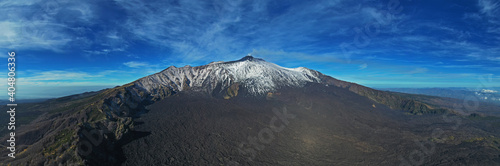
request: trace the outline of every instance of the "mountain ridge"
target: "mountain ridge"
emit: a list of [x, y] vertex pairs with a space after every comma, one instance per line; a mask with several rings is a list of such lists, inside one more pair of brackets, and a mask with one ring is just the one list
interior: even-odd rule
[[320, 82], [319, 77], [320, 73], [303, 67], [295, 68], [285, 68], [272, 63], [267, 62], [262, 59], [250, 56], [246, 56], [236, 61], [210, 63], [206, 65], [191, 67], [192, 66], [176, 67], [170, 67], [160, 72], [134, 81], [138, 88], [144, 89], [148, 92], [153, 92], [159, 89], [167, 88], [177, 92], [189, 89], [206, 92], [210, 94], [220, 84], [221, 89], [225, 89], [236, 83], [242, 84], [251, 94], [258, 95], [262, 95], [283, 86], [302, 86], [307, 82]]

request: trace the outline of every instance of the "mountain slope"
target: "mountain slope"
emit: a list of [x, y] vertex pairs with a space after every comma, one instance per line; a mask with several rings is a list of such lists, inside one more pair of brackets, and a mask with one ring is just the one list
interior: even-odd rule
[[[148, 136], [133, 141], [123, 147], [125, 158], [124, 165], [140, 165], [146, 163], [154, 165], [217, 165], [221, 164], [260, 165], [398, 165], [402, 162], [399, 158], [407, 158], [416, 150], [420, 150], [420, 145], [414, 141], [424, 142], [425, 146], [435, 143], [434, 151], [429, 156], [441, 156], [436, 159], [422, 159], [423, 164], [432, 165], [443, 163], [493, 165], [500, 162], [498, 157], [499, 151], [482, 146], [484, 142], [464, 142], [470, 139], [487, 137], [489, 140], [491, 134], [498, 138], [498, 134], [481, 131], [468, 120], [464, 120], [465, 125], [458, 131], [450, 130], [450, 124], [443, 123], [441, 117], [430, 115], [423, 117], [408, 116], [343, 88], [332, 86], [327, 87], [316, 83], [311, 83], [299, 88], [283, 88], [276, 91], [274, 96], [266, 99], [238, 96], [229, 100], [202, 96], [195, 93], [180, 93], [167, 99], [155, 103], [148, 107], [150, 111], [136, 120], [141, 123], [135, 129], [142, 132], [150, 132]], [[434, 128], [442, 128], [446, 134], [432, 136]], [[275, 111], [292, 115], [281, 121]], [[282, 129], [272, 131], [272, 124]], [[428, 141], [433, 139], [442, 139], [440, 143]], [[473, 151], [460, 150], [465, 148], [478, 149]], [[455, 150], [461, 153], [449, 153]], [[448, 138], [452, 135], [454, 140]], [[273, 118], [278, 118], [273, 123]]]
[[188, 90], [202, 92], [209, 95], [215, 95], [219, 93], [225, 93], [225, 90], [237, 83], [251, 95], [264, 95], [282, 87], [301, 87], [308, 83], [321, 83], [327, 85], [333, 85], [339, 87], [346, 88], [362, 96], [366, 96], [375, 101], [389, 106], [394, 109], [398, 109], [410, 112], [414, 114], [431, 113], [442, 113], [447, 110], [439, 108], [431, 108], [427, 105], [418, 101], [396, 95], [392, 93], [376, 90], [353, 83], [342, 81], [322, 74], [316, 71], [301, 67], [297, 68], [285, 68], [258, 58], [254, 58], [249, 55], [239, 60], [228, 62], [213, 62], [207, 65], [199, 66], [195, 67], [187, 66], [180, 68], [172, 66], [158, 73], [140, 79], [130, 84], [133, 84], [131, 93], [143, 97], [139, 92], [150, 95], [145, 98], [155, 101], [184, 90]]
[[[381, 156], [409, 155], [415, 139], [424, 140], [431, 139], [429, 126], [445, 128], [450, 124], [436, 123], [444, 115], [459, 118], [467, 126], [447, 133], [457, 139], [444, 141], [439, 147], [457, 148], [472, 147], [484, 150], [479, 154], [465, 152], [459, 155], [449, 155], [451, 162], [461, 162], [458, 158], [469, 155], [480, 155], [487, 156], [488, 162], [498, 159], [496, 149], [486, 149], [486, 145], [496, 146], [497, 130], [490, 127], [500, 124], [497, 118], [475, 121], [454, 114], [454, 110], [416, 100], [411, 96], [376, 90], [353, 83], [342, 81], [306, 68], [285, 68], [248, 55], [239, 60], [228, 62], [213, 62], [209, 64], [195, 67], [187, 66], [179, 68], [172, 66], [160, 72], [121, 86], [76, 98], [65, 98], [39, 104], [41, 115], [29, 124], [20, 127], [18, 134], [19, 138], [25, 140], [19, 147], [21, 152], [15, 160], [1, 156], [2, 162], [17, 165], [56, 165], [60, 164], [115, 165], [124, 164], [128, 165], [169, 164], [180, 165], [223, 164], [231, 161], [252, 165], [293, 164], [273, 161], [273, 154], [284, 152], [288, 158], [298, 154], [306, 155], [294, 163], [326, 165], [337, 164], [394, 164], [399, 162]], [[277, 138], [277, 144], [269, 144], [269, 151], [259, 150], [263, 155], [254, 158], [256, 162], [247, 161], [236, 146], [250, 135], [259, 135], [259, 129], [265, 128], [274, 115], [273, 108], [283, 109], [287, 107], [300, 117], [297, 121], [301, 125], [291, 124], [289, 132], [300, 131], [317, 133], [318, 135], [303, 136], [298, 143], [295, 134], [284, 131], [285, 137]], [[305, 143], [304, 148], [315, 142], [320, 142], [315, 146], [326, 147], [319, 151], [303, 153], [297, 149], [286, 147]], [[484, 138], [477, 142], [462, 142], [473, 138]], [[433, 165], [440, 161], [440, 158], [426, 161]], [[332, 157], [346, 162], [335, 162], [325, 158]], [[90, 150], [80, 145], [90, 142]], [[471, 158], [462, 162], [481, 162]], [[45, 110], [56, 106], [58, 110]], [[310, 162], [314, 159], [323, 160], [316, 162]], [[304, 107], [304, 102], [311, 103]], [[421, 117], [412, 115], [426, 115]], [[4, 137], [2, 143], [8, 138]], [[89, 132], [95, 135], [89, 136]]]

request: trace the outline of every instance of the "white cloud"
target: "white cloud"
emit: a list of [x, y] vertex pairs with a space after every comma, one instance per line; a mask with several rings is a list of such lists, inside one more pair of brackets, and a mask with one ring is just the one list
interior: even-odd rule
[[[124, 28], [132, 34], [136, 38], [157, 46], [171, 48], [175, 54], [183, 55], [176, 61], [187, 61], [191, 62], [199, 60], [208, 56], [227, 56], [233, 53], [237, 54], [244, 45], [238, 40], [237, 36], [233, 36], [225, 34], [228, 27], [241, 20], [241, 9], [239, 5], [242, 2], [230, 1], [225, 2], [219, 1], [210, 2], [206, 1], [189, 1], [180, 1], [179, 4], [167, 4], [164, 1], [158, 2], [145, 3], [141, 1], [117, 1], [130, 15], [129, 19], [124, 23]], [[166, 8], [157, 8], [160, 6], [169, 6]]]
[[58, 22], [54, 17], [57, 12], [61, 9], [61, 6], [48, 6], [48, 4], [55, 4], [50, 2], [38, 4], [38, 1], [27, 1], [24, 3], [15, 2], [11, 0], [7, 0], [0, 4], [0, 12], [4, 14], [0, 18], [0, 27], [2, 27], [0, 37], [0, 48], [7, 49], [45, 49], [55, 51], [61, 51], [61, 47], [65, 45], [71, 41], [72, 37], [63, 31], [68, 27], [66, 25]]
[[444, 65], [439, 67], [450, 68], [481, 68], [485, 66], [482, 65]]
[[359, 65], [359, 70], [362, 70], [367, 68], [369, 66], [365, 63], [361, 65]]
[[[175, 3], [166, 1], [146, 2], [138, 0], [127, 1], [123, 0], [114, 1], [126, 17], [118, 23], [108, 22], [102, 22], [106, 15], [100, 12], [99, 4], [83, 1], [71, 1], [49, 0], [47, 4], [36, 1], [21, 3], [14, 0], [8, 0], [0, 3], [0, 13], [14, 13], [2, 19], [6, 21], [0, 41], [0, 48], [33, 49], [46, 49], [56, 51], [62, 51], [69, 48], [81, 49], [87, 56], [98, 55], [107, 55], [113, 52], [126, 52], [128, 47], [136, 40], [167, 49], [175, 55], [183, 55], [169, 60], [184, 63], [190, 63], [203, 61], [235, 59], [245, 55], [252, 48], [275, 50], [290, 49], [294, 52], [314, 53], [325, 47], [321, 47], [314, 45], [322, 40], [316, 36], [328, 36], [333, 39], [339, 37], [349, 37], [352, 27], [362, 26], [375, 19], [383, 17], [381, 12], [384, 8], [361, 7], [355, 3], [340, 0], [298, 4], [282, 10], [274, 10], [275, 5], [271, 5], [266, 1], [204, 1], [186, 0]], [[101, 30], [87, 28], [95, 25], [103, 25]], [[332, 42], [332, 47], [339, 45]]]
[[20, 21], [4, 21], [0, 22], [0, 25], [2, 33], [0, 35], [0, 48], [21, 50], [22, 49], [45, 49], [55, 51], [61, 51], [61, 47], [65, 45], [72, 40], [67, 35], [63, 33], [55, 32], [58, 30], [62, 29], [64, 25], [58, 24], [53, 24], [42, 21], [30, 21], [22, 20]]
[[95, 12], [100, 5], [93, 2], [81, 1], [51, 0], [44, 1], [34, 0], [29, 0], [21, 2], [14, 0], [5, 0], [0, 3], [0, 13], [5, 13], [0, 16], [0, 49], [13, 50], [48, 50], [60, 53], [68, 51], [74, 51], [80, 49], [86, 50], [91, 46], [103, 46], [99, 49], [107, 49], [111, 51], [121, 51], [128, 46], [126, 41], [116, 38], [104, 39], [110, 36], [101, 35], [102, 31], [108, 31], [107, 29], [101, 30], [91, 29], [89, 28], [102, 23], [95, 19], [103, 16]]
[[[479, 0], [478, 2], [478, 6], [481, 14], [485, 16], [485, 17], [488, 21], [489, 24], [486, 32], [491, 33], [496, 35], [500, 35], [500, 27], [499, 29], [500, 24], [500, 20], [498, 16], [500, 15], [500, 2], [496, 1], [486, 0]], [[497, 40], [500, 40], [500, 37], [497, 37]]]
[[[141, 1], [128, 1], [120, 0], [116, 2], [130, 15], [123, 24], [123, 28], [130, 32], [130, 37], [147, 42], [151, 44], [171, 49], [174, 55], [183, 55], [168, 59], [168, 62], [181, 63], [197, 63], [205, 61], [236, 59], [242, 57], [253, 48], [273, 50], [290, 49], [294, 52], [300, 52], [311, 53], [318, 52], [325, 48], [314, 45], [322, 40], [317, 36], [328, 36], [333, 39], [339, 36], [344, 37], [350, 37], [348, 33], [354, 26], [362, 26], [366, 23], [373, 21], [375, 17], [383, 17], [379, 14], [382, 9], [373, 9], [367, 12], [362, 8], [348, 1], [324, 1], [312, 3], [303, 3], [287, 6], [288, 8], [281, 10], [274, 10], [275, 5], [268, 5], [272, 2], [260, 1], [199, 1], [187, 0], [176, 3], [170, 3], [165, 1], [145, 3]], [[339, 45], [334, 42], [331, 47]]]
[[[481, 13], [485, 14], [489, 16], [495, 16], [494, 14], [496, 13], [499, 7], [499, 2], [495, 2], [490, 0], [479, 0], [478, 3], [478, 5], [480, 9]], [[497, 14], [496, 16], [498, 16]]]
[[288, 62], [286, 61], [295, 62], [300, 61], [305, 62], [309, 62], [330, 63], [351, 63], [351, 61], [347, 59], [341, 54], [334, 53], [314, 54], [310, 54], [299, 52], [290, 52], [282, 50], [278, 50], [258, 49], [254, 49], [250, 54], [254, 56], [260, 57], [270, 61], [273, 62]]
[[122, 63], [126, 66], [133, 68], [140, 68], [145, 67], [149, 67], [152, 66], [145, 62], [129, 61], [131, 62]]
[[74, 72], [58, 70], [53, 70], [51, 71], [46, 71], [40, 72], [30, 77], [23, 77], [19, 78], [20, 83], [21, 82], [25, 82], [46, 81], [68, 81], [83, 80], [87, 80], [91, 78], [99, 77], [102, 75], [95, 75], [84, 72]]
[[480, 20], [483, 18], [477, 13], [466, 13], [465, 15], [464, 13], [463, 19]]
[[44, 71], [32, 70], [26, 71], [20, 71], [23, 75], [18, 76], [17, 80], [19, 84], [26, 85], [50, 85], [54, 84], [61, 85], [91, 85], [87, 83], [89, 83], [98, 85], [102, 85], [102, 82], [109, 82], [102, 79], [103, 78], [108, 78], [114, 74], [119, 73], [123, 74], [127, 71], [113, 70], [105, 70], [94, 72], [73, 71], [55, 70]]
[[408, 72], [405, 74], [416, 74], [425, 73], [429, 70], [426, 68], [422, 68], [418, 67], [420, 68], [415, 68], [415, 69]]

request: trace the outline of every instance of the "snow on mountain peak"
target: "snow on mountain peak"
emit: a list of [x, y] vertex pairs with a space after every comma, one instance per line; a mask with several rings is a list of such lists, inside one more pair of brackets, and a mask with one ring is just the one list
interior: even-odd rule
[[255, 58], [251, 55], [247, 55], [239, 60], [226, 62], [213, 62], [207, 65], [199, 66], [195, 67], [187, 66], [179, 68], [171, 67], [161, 72], [139, 79], [134, 83], [150, 92], [155, 92], [166, 87], [176, 91], [182, 91], [187, 89], [206, 92], [210, 93], [220, 85], [222, 91], [236, 82], [243, 86], [252, 94], [264, 94], [275, 90], [281, 87], [291, 86], [292, 87], [299, 87], [304, 85], [308, 82], [320, 82], [319, 72], [302, 67], [296, 68], [288, 68], [282, 67], [259, 58]]

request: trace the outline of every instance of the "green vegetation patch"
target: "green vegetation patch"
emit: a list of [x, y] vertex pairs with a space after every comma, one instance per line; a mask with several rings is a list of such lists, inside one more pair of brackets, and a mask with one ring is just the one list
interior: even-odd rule
[[61, 131], [54, 136], [54, 140], [55, 142], [48, 147], [44, 148], [43, 151], [44, 156], [56, 156], [56, 153], [57, 149], [66, 144], [70, 144], [73, 139], [72, 138], [75, 134], [76, 131], [68, 129], [65, 129]]

